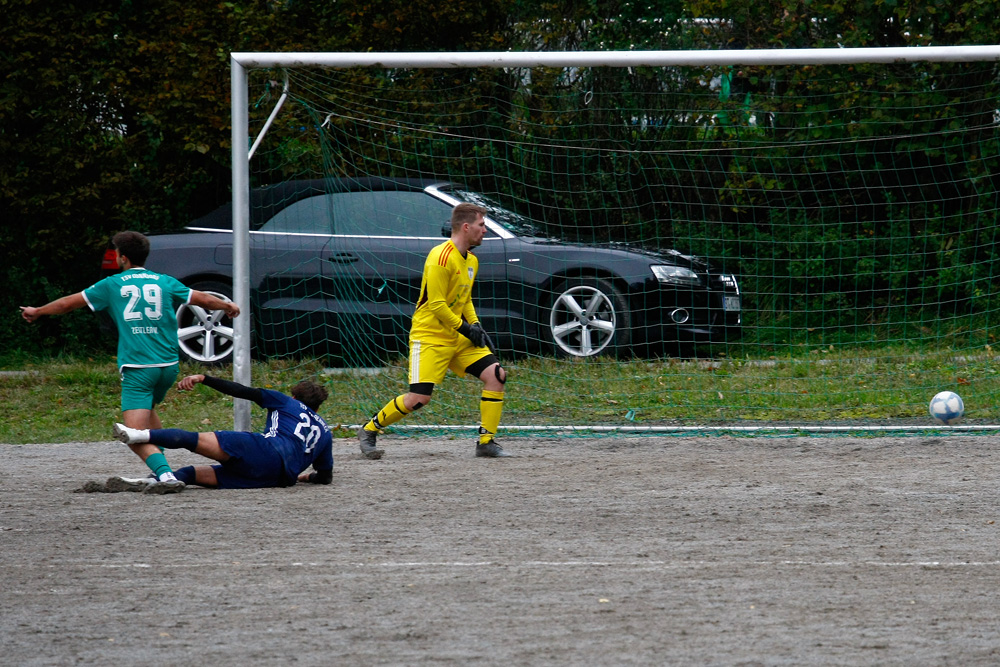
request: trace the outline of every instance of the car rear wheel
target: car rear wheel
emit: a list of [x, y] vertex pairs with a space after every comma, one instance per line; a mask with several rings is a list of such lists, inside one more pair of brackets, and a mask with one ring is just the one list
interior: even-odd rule
[[[232, 320], [222, 310], [214, 311], [190, 304], [182, 304], [177, 310], [176, 315], [178, 326], [178, 339], [181, 358], [206, 365], [222, 365], [230, 362], [234, 351], [234, 334]], [[190, 288], [210, 294], [226, 301], [232, 301], [232, 290], [230, 286], [220, 282], [208, 281], [193, 284]]]
[[555, 297], [549, 310], [548, 333], [557, 353], [577, 357], [589, 357], [601, 354], [615, 353], [628, 347], [630, 340], [630, 316], [625, 300], [620, 292], [608, 281], [597, 278], [579, 278], [562, 282], [554, 291]]

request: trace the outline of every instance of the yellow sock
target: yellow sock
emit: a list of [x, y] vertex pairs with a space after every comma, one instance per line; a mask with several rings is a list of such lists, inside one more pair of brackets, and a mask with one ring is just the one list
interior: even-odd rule
[[386, 427], [399, 421], [410, 412], [405, 410], [403, 401], [405, 394], [397, 397], [385, 405], [363, 428], [368, 431], [376, 431]]
[[480, 444], [492, 440], [497, 431], [502, 416], [504, 392], [490, 391], [483, 390], [480, 403], [481, 419], [481, 425], [479, 439]]

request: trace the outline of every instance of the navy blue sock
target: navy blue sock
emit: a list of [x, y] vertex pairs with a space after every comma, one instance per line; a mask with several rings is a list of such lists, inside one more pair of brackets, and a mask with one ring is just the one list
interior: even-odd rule
[[192, 466], [185, 466], [174, 471], [175, 477], [186, 485], [194, 484], [195, 480], [195, 468]]
[[171, 449], [182, 448], [192, 451], [196, 449], [198, 441], [198, 433], [186, 431], [178, 429], [150, 429], [149, 434], [149, 442], [155, 445]]

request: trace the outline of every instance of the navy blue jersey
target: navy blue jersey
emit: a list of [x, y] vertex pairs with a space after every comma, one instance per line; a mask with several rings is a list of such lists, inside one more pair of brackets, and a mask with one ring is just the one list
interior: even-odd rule
[[267, 419], [263, 435], [281, 456], [288, 478], [294, 479], [311, 464], [316, 471], [333, 470], [332, 435], [329, 427], [322, 418], [300, 401], [277, 391], [261, 389], [260, 405], [268, 410]]

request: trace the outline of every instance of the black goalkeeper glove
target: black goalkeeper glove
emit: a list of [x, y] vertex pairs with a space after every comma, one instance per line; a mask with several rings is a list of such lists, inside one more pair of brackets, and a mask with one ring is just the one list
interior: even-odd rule
[[485, 331], [478, 322], [471, 325], [464, 321], [458, 327], [457, 331], [468, 339], [477, 347], [486, 347], [488, 337]]

